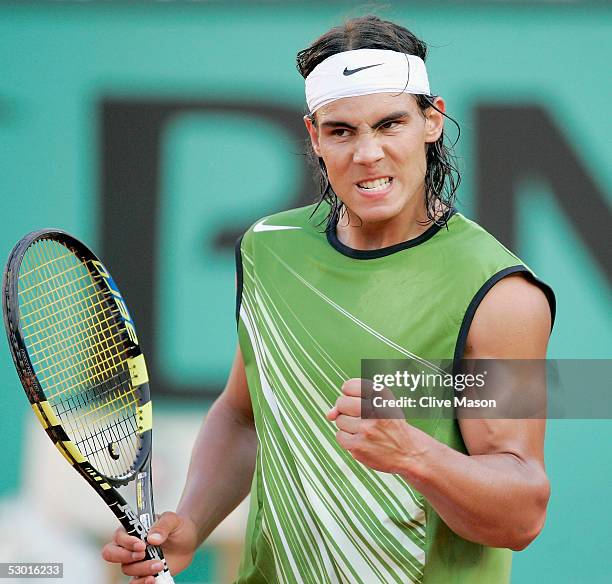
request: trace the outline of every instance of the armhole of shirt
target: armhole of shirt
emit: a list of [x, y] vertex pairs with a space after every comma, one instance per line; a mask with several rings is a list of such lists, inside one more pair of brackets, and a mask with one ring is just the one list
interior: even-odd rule
[[235, 245], [236, 282], [236, 298], [235, 315], [237, 326], [239, 322], [243, 288], [243, 270], [241, 252], [241, 245], [244, 234], [240, 236]]
[[487, 280], [476, 293], [469, 304], [462, 321], [455, 347], [454, 358], [453, 362], [455, 368], [463, 356], [468, 334], [476, 311], [483, 299], [492, 287], [502, 279], [512, 274], [521, 273], [530, 281], [538, 286], [545, 294], [549, 303], [551, 314], [551, 332], [554, 325], [556, 310], [556, 300], [552, 288], [538, 278], [523, 265], [516, 265], [504, 269], [496, 273]]

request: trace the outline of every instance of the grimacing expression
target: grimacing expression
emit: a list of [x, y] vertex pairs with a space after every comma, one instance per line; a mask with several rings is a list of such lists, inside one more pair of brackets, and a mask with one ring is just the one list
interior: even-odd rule
[[[340, 99], [316, 110], [316, 127], [308, 116], [304, 118], [315, 154], [324, 160], [333, 190], [348, 209], [366, 224], [399, 220], [414, 214], [419, 207], [424, 205], [424, 184], [427, 144], [436, 141], [442, 133], [444, 117], [432, 107], [422, 113], [414, 96], [406, 93], [377, 93]], [[436, 98], [435, 104], [443, 112], [445, 107], [441, 98]]]

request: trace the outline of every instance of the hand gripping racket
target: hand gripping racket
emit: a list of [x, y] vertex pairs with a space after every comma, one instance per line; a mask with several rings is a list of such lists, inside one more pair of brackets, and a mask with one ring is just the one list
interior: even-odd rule
[[[152, 436], [152, 410], [145, 362], [127, 306], [107, 269], [85, 245], [61, 230], [52, 229], [32, 232], [19, 241], [10, 254], [3, 280], [3, 314], [11, 352], [22, 384], [38, 420], [63, 456], [95, 490], [117, 517], [127, 532], [144, 540], [154, 518], [150, 462]], [[164, 570], [155, 577], [158, 583], [173, 583], [160, 547], [146, 545], [146, 559], [158, 559], [164, 563]], [[137, 514], [115, 488], [136, 480]]]

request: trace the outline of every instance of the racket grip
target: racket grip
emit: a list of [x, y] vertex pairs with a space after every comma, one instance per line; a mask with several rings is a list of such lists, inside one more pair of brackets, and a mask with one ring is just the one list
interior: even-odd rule
[[174, 581], [167, 566], [165, 559], [161, 561], [163, 561], [164, 565], [164, 570], [155, 576], [155, 584], [174, 584]]

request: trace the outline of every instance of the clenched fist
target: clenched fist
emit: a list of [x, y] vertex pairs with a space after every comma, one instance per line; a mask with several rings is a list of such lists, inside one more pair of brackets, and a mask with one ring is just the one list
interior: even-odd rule
[[[337, 431], [336, 436], [338, 443], [352, 455], [354, 459], [377, 471], [402, 474], [417, 461], [419, 456], [423, 453], [430, 437], [420, 430], [407, 423], [399, 409], [393, 411], [373, 409], [371, 403], [373, 394], [370, 381], [357, 378], [346, 380], [341, 389], [342, 395], [336, 401], [335, 405], [327, 414], [327, 419], [336, 423]], [[387, 389], [380, 394], [386, 397], [393, 397]], [[367, 412], [378, 417], [365, 418], [361, 415]]]

